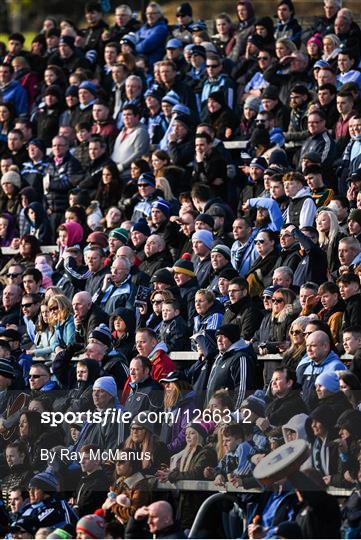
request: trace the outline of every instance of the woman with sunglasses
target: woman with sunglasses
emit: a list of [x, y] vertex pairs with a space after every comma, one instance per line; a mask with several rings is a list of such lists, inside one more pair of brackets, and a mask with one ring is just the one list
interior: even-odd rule
[[170, 459], [170, 454], [165, 443], [159, 440], [158, 436], [154, 432], [155, 425], [147, 421], [146, 412], [143, 411], [139, 416], [135, 416], [132, 421], [130, 427], [130, 434], [124, 442], [124, 448], [130, 449], [137, 452], [141, 464], [141, 470], [148, 475], [152, 475], [162, 467], [168, 467]]
[[72, 306], [70, 300], [64, 295], [61, 294], [51, 297], [48, 304], [49, 314], [49, 321], [54, 326], [55, 334], [54, 351], [57, 353], [64, 349], [75, 342], [75, 331], [74, 318], [72, 312]]
[[[272, 314], [271, 318], [269, 340], [265, 343], [261, 343], [259, 347], [259, 354], [262, 356], [269, 354], [283, 353], [288, 347], [287, 339], [290, 326], [296, 315], [294, 312], [293, 303], [296, 299], [296, 295], [292, 290], [284, 288], [280, 288], [273, 294], [272, 301]], [[276, 367], [279, 367], [279, 362], [275, 361], [266, 361], [264, 367], [264, 372], [263, 372], [265, 384], [268, 384]]]
[[251, 297], [256, 297], [260, 296], [265, 287], [271, 286], [272, 275], [278, 259], [279, 255], [276, 248], [277, 234], [269, 229], [258, 231], [254, 241], [255, 247], [258, 254], [259, 255], [252, 265], [249, 271], [246, 275], [246, 278], [249, 284], [250, 294]]
[[290, 341], [290, 347], [284, 352], [283, 357], [282, 365], [289, 368], [293, 371], [295, 371], [299, 362], [303, 357], [306, 353], [306, 342], [304, 334], [306, 327], [311, 318], [304, 316], [299, 317], [293, 321], [290, 327], [289, 333]]

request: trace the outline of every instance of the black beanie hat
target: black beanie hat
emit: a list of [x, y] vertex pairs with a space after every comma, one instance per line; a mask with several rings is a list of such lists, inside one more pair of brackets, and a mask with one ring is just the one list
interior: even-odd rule
[[236, 324], [225, 324], [220, 327], [216, 332], [216, 337], [220, 335], [222, 335], [226, 337], [233, 343], [234, 343], [240, 339], [240, 327]]

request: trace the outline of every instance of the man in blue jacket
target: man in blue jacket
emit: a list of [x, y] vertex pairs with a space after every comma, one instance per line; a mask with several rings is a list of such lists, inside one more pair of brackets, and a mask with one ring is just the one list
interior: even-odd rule
[[317, 396], [315, 388], [315, 381], [318, 375], [322, 373], [331, 372], [338, 370], [345, 370], [346, 368], [336, 353], [331, 350], [330, 340], [328, 336], [325, 332], [319, 330], [311, 333], [307, 338], [306, 343], [307, 355], [301, 361], [297, 367], [296, 371], [297, 377], [297, 381], [302, 387], [302, 397], [311, 410], [317, 402]]
[[168, 33], [167, 25], [162, 13], [159, 5], [155, 2], [150, 2], [147, 7], [145, 12], [146, 22], [136, 33], [138, 40], [136, 47], [136, 53], [139, 54], [146, 55], [151, 66], [156, 62], [162, 59], [165, 53], [165, 44]]
[[14, 71], [11, 64], [4, 64], [0, 66], [0, 98], [3, 103], [12, 102], [15, 107], [17, 116], [18, 115], [28, 114], [29, 110], [28, 105], [28, 98], [27, 93], [20, 83], [16, 80], [12, 80]]

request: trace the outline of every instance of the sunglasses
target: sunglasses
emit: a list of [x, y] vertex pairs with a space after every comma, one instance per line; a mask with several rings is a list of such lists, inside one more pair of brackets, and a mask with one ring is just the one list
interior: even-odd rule
[[255, 245], [260, 244], [264, 244], [265, 242], [265, 240], [263, 239], [255, 239], [254, 242]]
[[53, 307], [49, 307], [49, 311], [52, 312], [58, 311], [59, 307], [58, 309], [58, 306], [51, 306]]
[[142, 187], [146, 188], [147, 187], [151, 187], [150, 184], [138, 184], [138, 187]]
[[273, 298], [270, 296], [265, 295], [261, 297], [263, 298], [261, 299], [266, 300], [270, 300]]
[[152, 299], [151, 304], [155, 304], [158, 305], [162, 303], [164, 301], [162, 300], [153, 300]]
[[43, 375], [35, 374], [30, 374], [29, 377], [29, 379], [37, 379], [41, 377]]
[[304, 333], [300, 330], [293, 330], [289, 332], [291, 333], [289, 334], [296, 336]]
[[142, 427], [141, 427], [131, 427], [130, 430], [133, 431], [142, 431], [146, 429]]
[[8, 278], [12, 278], [14, 279], [19, 276], [23, 274], [21, 273], [8, 273], [7, 276]]
[[24, 308], [28, 308], [32, 306], [33, 304], [34, 306], [34, 302], [29, 303], [23, 304], [21, 306], [22, 310]]
[[279, 304], [284, 303], [284, 299], [280, 298], [272, 298], [272, 303], [275, 303]]
[[264, 61], [268, 60], [268, 57], [267, 57], [261, 56], [263, 57], [259, 57], [256, 59], [260, 61], [261, 60], [266, 60]]
[[312, 334], [314, 332], [303, 332], [304, 337], [305, 336], [308, 336]]
[[220, 64], [209, 64], [205, 66], [207, 67], [206, 68], [214, 69], [218, 67], [219, 67]]

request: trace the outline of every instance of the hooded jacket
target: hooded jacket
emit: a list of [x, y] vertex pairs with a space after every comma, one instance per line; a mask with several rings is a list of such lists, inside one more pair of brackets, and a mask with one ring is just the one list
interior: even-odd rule
[[289, 205], [286, 212], [286, 217], [285, 219], [286, 223], [291, 223], [300, 229], [306, 226], [314, 226], [314, 224], [317, 208], [311, 196], [310, 188], [307, 186], [302, 187], [296, 195], [290, 199]]
[[223, 353], [219, 353], [214, 362], [211, 369], [208, 381], [207, 390], [207, 403], [215, 391], [221, 388], [227, 388], [234, 395], [235, 409], [239, 407], [246, 395], [246, 391], [256, 389], [256, 384], [255, 367], [256, 357], [251, 346], [246, 343], [242, 338], [234, 343]]
[[[40, 241], [42, 245], [46, 245], [51, 243], [52, 239], [52, 235], [50, 223], [46, 214], [44, 208], [41, 203], [36, 201], [31, 203], [24, 209], [25, 218], [30, 225], [30, 229], [29, 233], [34, 235]], [[34, 223], [29, 216], [29, 212], [30, 208], [36, 215]]]
[[118, 315], [120, 316], [124, 322], [126, 326], [126, 334], [120, 338], [117, 337], [115, 330], [112, 331], [113, 343], [114, 348], [118, 351], [122, 353], [126, 358], [131, 359], [134, 352], [135, 342], [134, 336], [135, 336], [136, 323], [136, 319], [135, 314], [131, 309], [124, 308], [120, 307], [122, 308], [117, 308], [111, 316], [109, 322], [110, 328], [113, 329], [114, 327], [114, 321]]
[[331, 351], [321, 363], [317, 363], [307, 356], [302, 359], [296, 369], [297, 381], [302, 387], [302, 396], [304, 401], [312, 408], [312, 405], [317, 403], [317, 397], [315, 393], [315, 381], [318, 375], [322, 373], [331, 372], [339, 370], [346, 370], [345, 366], [335, 352]]

